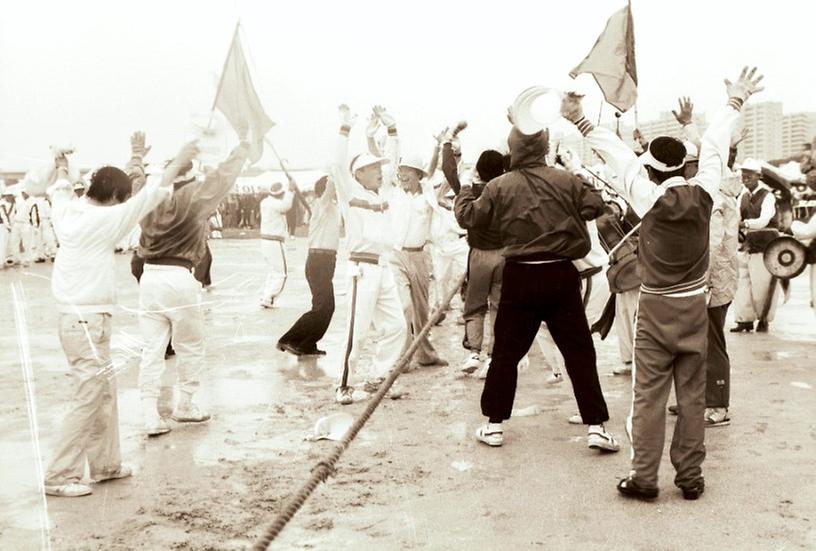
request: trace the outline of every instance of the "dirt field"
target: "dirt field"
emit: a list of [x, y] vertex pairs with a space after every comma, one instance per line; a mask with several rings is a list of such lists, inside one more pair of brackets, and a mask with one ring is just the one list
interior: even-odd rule
[[[672, 484], [673, 470], [665, 453], [659, 499], [652, 505], [620, 499], [614, 485], [628, 470], [628, 445], [619, 454], [599, 455], [585, 447], [585, 429], [565, 423], [576, 410], [569, 383], [549, 387], [535, 345], [530, 368], [521, 375], [516, 407], [541, 406], [538, 415], [514, 418], [507, 424], [505, 446], [496, 450], [479, 444], [471, 435], [478, 424], [481, 381], [456, 377], [456, 365], [466, 356], [460, 344], [462, 328], [451, 314], [432, 339], [452, 367], [415, 370], [399, 378], [408, 395], [402, 400], [385, 400], [339, 462], [336, 476], [317, 490], [272, 547], [278, 549], [627, 549], [816, 549], [816, 324], [804, 275], [793, 283], [791, 296], [767, 335], [728, 335], [732, 361], [732, 425], [707, 431], [706, 492], [699, 502], [685, 502]], [[261, 310], [257, 301], [264, 270], [256, 240], [213, 241], [215, 292], [207, 295], [207, 360], [203, 371], [201, 399], [214, 413], [210, 424], [173, 427], [171, 434], [148, 440], [141, 436], [136, 384], [139, 334], [136, 321], [137, 285], [129, 274], [128, 256], [119, 256], [120, 308], [114, 319], [114, 348], [123, 367], [118, 377], [123, 456], [137, 470], [134, 478], [99, 485], [92, 496], [76, 499], [48, 498], [46, 511], [53, 550], [191, 549], [242, 549], [249, 545], [309, 474], [313, 464], [335, 444], [304, 440], [317, 419], [342, 409], [333, 403], [334, 378], [341, 363], [346, 296], [338, 296], [338, 310], [323, 345], [329, 356], [303, 362], [275, 350], [276, 339], [306, 309], [310, 296], [303, 276], [304, 242], [299, 238], [297, 250], [289, 250], [291, 274], [275, 310]], [[0, 549], [40, 549], [42, 508], [12, 305], [11, 283], [22, 281], [36, 389], [36, 405], [42, 461], [47, 463], [66, 404], [68, 381], [48, 285], [51, 264], [0, 272], [0, 381]], [[630, 406], [630, 380], [610, 373], [617, 362], [617, 342], [597, 342], [601, 379], [612, 417], [609, 428], [624, 442], [623, 422]], [[169, 410], [174, 373], [170, 362], [162, 404]], [[339, 261], [337, 287], [342, 294], [343, 261]], [[341, 408], [356, 415], [365, 403]]]

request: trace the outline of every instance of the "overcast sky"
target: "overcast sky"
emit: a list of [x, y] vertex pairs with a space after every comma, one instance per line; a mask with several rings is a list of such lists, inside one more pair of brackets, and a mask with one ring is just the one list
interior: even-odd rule
[[[370, 105], [381, 102], [396, 116], [406, 151], [429, 156], [433, 143], [431, 134], [464, 118], [471, 124], [462, 138], [466, 158], [504, 142], [509, 128], [503, 113], [519, 92], [534, 83], [558, 87], [589, 51], [609, 16], [625, 4], [620, 0], [387, 2], [355, 0], [341, 2], [145, 1], [134, 4], [96, 0], [57, 2], [28, 1], [6, 2], [0, 22], [0, 170], [24, 168], [35, 159], [46, 159], [49, 144], [71, 142], [77, 149], [76, 159], [83, 165], [125, 163], [132, 130], [146, 130], [156, 161], [170, 156], [184, 140], [191, 114], [208, 113], [236, 20], [240, 17], [255, 82], [268, 114], [278, 125], [268, 134], [294, 167], [322, 167], [330, 160], [337, 128], [336, 105], [346, 101], [359, 115], [356, 144], [362, 148], [362, 126]], [[692, 95], [699, 111], [710, 111], [726, 101], [722, 78], [735, 77], [743, 64], [756, 64], [766, 76], [766, 92], [752, 100], [784, 101], [785, 112], [816, 110], [811, 71], [814, 4], [800, 1], [690, 0], [683, 2], [633, 0], [639, 87], [638, 117], [645, 121], [674, 106], [677, 95]], [[601, 97], [591, 77], [585, 75], [586, 109], [596, 117]], [[606, 105], [602, 119], [613, 120], [613, 109]], [[268, 154], [261, 163], [273, 164]]]

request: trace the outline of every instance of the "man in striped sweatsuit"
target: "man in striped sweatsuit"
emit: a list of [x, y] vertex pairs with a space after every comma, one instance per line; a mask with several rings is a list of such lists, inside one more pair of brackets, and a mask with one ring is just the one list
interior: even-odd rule
[[[618, 489], [622, 495], [643, 499], [652, 499], [658, 496], [658, 472], [665, 436], [666, 402], [674, 380], [678, 404], [678, 415], [669, 456], [676, 470], [675, 484], [682, 490], [684, 499], [697, 499], [705, 489], [701, 466], [705, 456], [704, 423], [706, 380], [705, 359], [707, 344], [707, 307], [706, 286], [709, 257], [709, 229], [713, 200], [717, 193], [728, 156], [731, 132], [736, 124], [741, 107], [751, 94], [760, 90], [754, 70], [745, 68], [736, 83], [726, 82], [729, 99], [727, 106], [716, 114], [703, 137], [697, 175], [689, 180], [684, 179], [685, 145], [674, 138], [660, 137], [651, 141], [649, 149], [640, 159], [611, 131], [593, 126], [583, 115], [579, 96], [567, 95], [562, 105], [562, 115], [575, 124], [588, 143], [620, 177], [611, 183], [642, 219], [638, 266], [642, 281], [635, 331], [632, 411], [627, 423], [632, 447], [631, 474], [619, 482]], [[656, 185], [642, 173], [644, 165]]]

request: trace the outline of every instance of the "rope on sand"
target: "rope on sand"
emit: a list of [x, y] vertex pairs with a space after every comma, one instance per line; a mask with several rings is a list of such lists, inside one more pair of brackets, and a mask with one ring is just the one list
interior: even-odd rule
[[287, 503], [282, 510], [253, 545], [252, 551], [265, 551], [292, 518], [303, 505], [319, 484], [335, 473], [335, 466], [341, 456], [382, 401], [386, 394], [403, 370], [419, 346], [421, 339], [425, 337], [433, 326], [437, 323], [464, 282], [464, 274], [447, 294], [441, 306], [413, 339], [410, 346], [397, 362], [387, 378], [370, 400], [365, 409], [348, 430], [341, 441], [337, 444], [333, 451], [318, 461], [312, 469], [310, 477]]

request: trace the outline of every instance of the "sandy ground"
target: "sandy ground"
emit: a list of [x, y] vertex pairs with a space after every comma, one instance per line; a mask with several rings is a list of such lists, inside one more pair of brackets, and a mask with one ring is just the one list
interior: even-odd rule
[[[320, 486], [274, 544], [277, 549], [609, 549], [636, 550], [709, 549], [816, 549], [816, 326], [804, 277], [794, 280], [791, 297], [767, 335], [728, 335], [732, 361], [732, 425], [707, 431], [706, 492], [699, 502], [685, 502], [672, 484], [673, 471], [665, 450], [659, 499], [650, 505], [621, 499], [613, 486], [628, 470], [628, 445], [619, 454], [599, 455], [585, 447], [585, 429], [565, 423], [576, 410], [568, 382], [554, 387], [545, 384], [546, 370], [535, 345], [530, 368], [521, 375], [515, 407], [539, 405], [540, 414], [512, 419], [506, 426], [505, 447], [494, 449], [478, 444], [471, 435], [481, 419], [478, 403], [482, 381], [455, 377], [455, 367], [466, 355], [460, 345], [462, 328], [451, 315], [433, 334], [433, 341], [452, 366], [409, 372], [399, 382], [409, 394], [400, 401], [385, 400], [342, 458], [335, 477]], [[129, 275], [128, 256], [118, 256], [121, 306], [114, 319], [114, 347], [122, 368], [118, 376], [123, 456], [137, 471], [132, 479], [98, 485], [93, 495], [82, 499], [48, 498], [46, 512], [37, 490], [36, 458], [29, 421], [11, 295], [11, 282], [22, 281], [35, 384], [40, 450], [47, 463], [65, 409], [69, 386], [48, 285], [51, 264], [0, 272], [0, 378], [0, 549], [40, 549], [44, 517], [53, 549], [242, 549], [251, 543], [334, 443], [303, 440], [318, 418], [342, 409], [332, 402], [333, 378], [341, 364], [345, 296], [338, 297], [338, 310], [323, 345], [330, 355], [317, 361], [299, 361], [274, 349], [277, 338], [306, 308], [310, 297], [302, 272], [304, 245], [302, 238], [290, 253], [292, 273], [275, 310], [262, 310], [257, 303], [264, 270], [256, 241], [213, 241], [215, 292], [207, 295], [207, 354], [201, 398], [215, 414], [210, 424], [178, 427], [166, 436], [148, 440], [141, 435], [136, 389], [138, 330], [136, 321], [137, 287]], [[618, 360], [616, 340], [597, 341], [601, 379], [612, 417], [608, 427], [625, 441], [623, 423], [630, 404], [630, 381], [611, 373]], [[170, 360], [162, 406], [171, 408], [173, 364]], [[365, 404], [357, 403], [341, 410], [358, 414]]]

